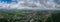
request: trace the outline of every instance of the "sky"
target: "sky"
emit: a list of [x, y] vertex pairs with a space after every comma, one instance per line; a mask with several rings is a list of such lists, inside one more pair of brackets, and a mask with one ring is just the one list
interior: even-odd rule
[[53, 1], [57, 4], [60, 4], [60, 0], [55, 0]]
[[0, 0], [0, 2], [8, 3], [9, 4], [13, 2], [17, 2], [16, 3], [18, 2], [15, 0]]
[[0, 9], [3, 9], [1, 8], [6, 9], [34, 9], [47, 10], [60, 10], [60, 1], [59, 3], [60, 0], [0, 0]]
[[11, 3], [13, 1], [11, 0], [0, 0], [2, 2], [7, 3]]

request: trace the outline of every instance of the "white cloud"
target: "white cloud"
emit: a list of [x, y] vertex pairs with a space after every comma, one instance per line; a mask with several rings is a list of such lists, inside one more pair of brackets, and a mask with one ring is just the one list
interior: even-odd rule
[[[0, 3], [0, 7], [6, 8], [10, 8], [15, 9], [13, 8], [20, 9], [37, 9], [46, 10], [44, 9], [48, 10], [52, 9], [50, 10], [55, 9], [57, 9], [55, 8], [60, 6], [59, 4], [59, 6], [52, 1], [54, 0], [40, 0], [40, 1], [38, 0], [39, 2], [37, 2], [29, 0], [24, 0], [20, 1], [22, 0], [17, 0], [19, 2], [17, 3], [13, 3], [9, 4], [2, 2], [4, 3]], [[40, 2], [41, 1], [42, 1], [42, 3]], [[12, 0], [14, 1], [16, 0], [14, 0]], [[29, 3], [29, 1], [30, 1], [30, 2]]]

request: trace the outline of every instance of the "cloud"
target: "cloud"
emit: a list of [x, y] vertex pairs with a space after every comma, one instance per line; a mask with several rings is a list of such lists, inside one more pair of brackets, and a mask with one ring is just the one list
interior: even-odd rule
[[10, 3], [10, 4], [3, 2], [1, 3], [0, 1], [0, 8], [4, 8], [11, 9], [9, 8], [14, 9], [35, 9], [46, 10], [59, 10], [58, 7], [59, 9], [60, 5], [57, 4], [53, 1], [55, 0], [14, 0], [12, 1], [17, 1], [17, 3], [13, 2]]

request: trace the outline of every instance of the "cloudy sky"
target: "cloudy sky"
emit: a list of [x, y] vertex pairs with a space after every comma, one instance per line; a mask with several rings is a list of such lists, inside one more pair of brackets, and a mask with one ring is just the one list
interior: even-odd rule
[[60, 10], [60, 0], [0, 0], [0, 9], [34, 9], [47, 10]]

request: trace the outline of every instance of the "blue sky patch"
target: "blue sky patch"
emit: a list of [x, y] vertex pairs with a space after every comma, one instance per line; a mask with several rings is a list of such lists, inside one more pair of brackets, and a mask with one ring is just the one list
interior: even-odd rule
[[[6, 3], [10, 3], [14, 1], [10, 0], [0, 0], [0, 1]], [[16, 1], [15, 1], [13, 2], [18, 2]]]
[[60, 4], [60, 0], [55, 0], [53, 1], [57, 4]]

